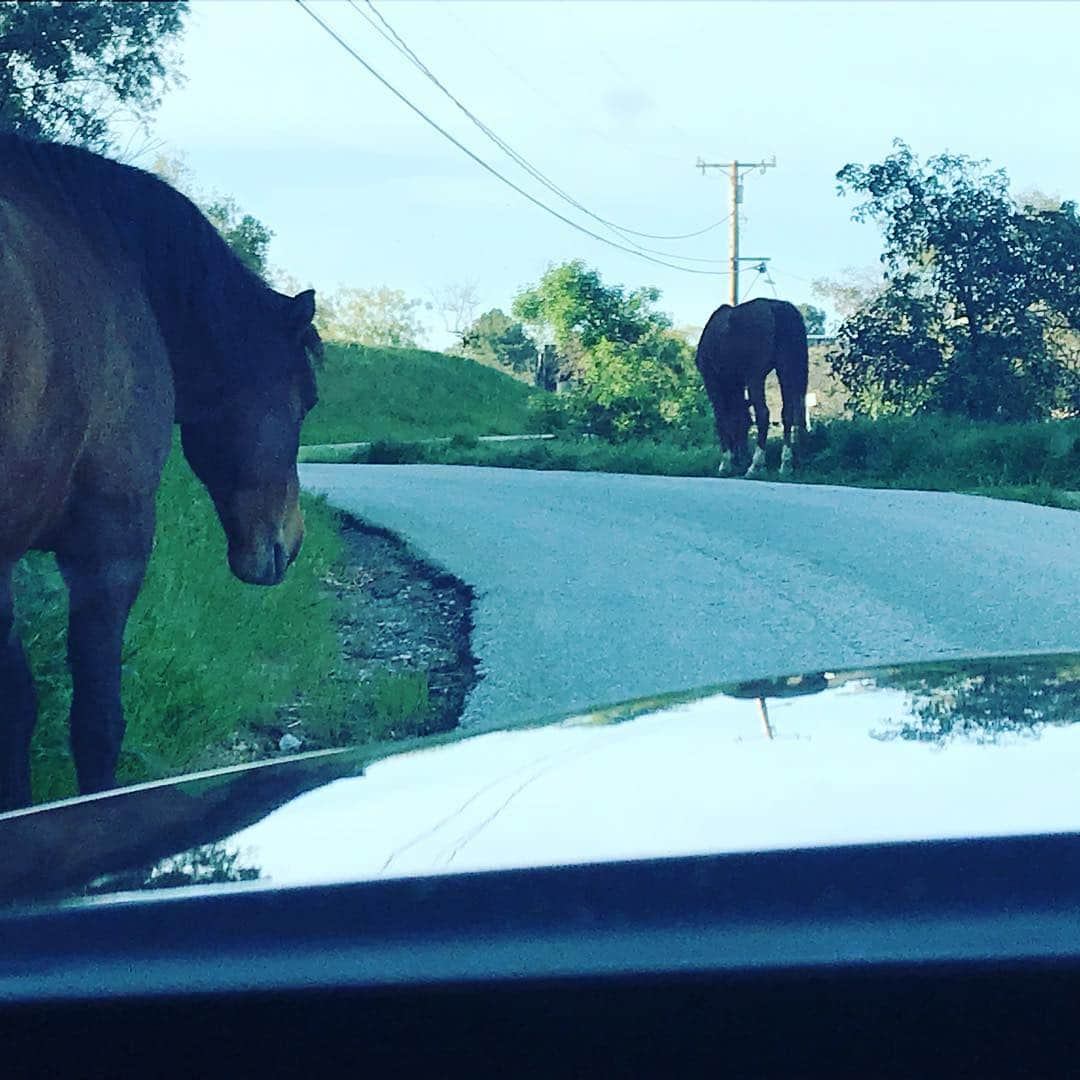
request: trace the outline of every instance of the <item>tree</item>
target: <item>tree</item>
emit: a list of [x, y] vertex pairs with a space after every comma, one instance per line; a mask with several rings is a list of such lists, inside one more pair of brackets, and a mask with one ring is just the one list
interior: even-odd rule
[[1038, 189], [1030, 188], [1020, 193], [1017, 197], [1017, 204], [1027, 212], [1057, 211], [1061, 209], [1064, 201], [1056, 195], [1050, 195]]
[[572, 389], [565, 399], [569, 420], [594, 433], [615, 438], [647, 436], [684, 425], [692, 414], [703, 409], [703, 395], [693, 360], [693, 350], [684, 336], [673, 330], [670, 317], [654, 308], [661, 292], [648, 286], [627, 292], [622, 286], [605, 285], [597, 272], [578, 260], [549, 269], [537, 285], [521, 292], [514, 301], [513, 313], [532, 327], [537, 341], [553, 341], [563, 359], [563, 374], [572, 376]]
[[432, 306], [441, 316], [446, 330], [457, 337], [460, 342], [473, 319], [479, 300], [476, 284], [471, 282], [459, 282], [448, 284], [431, 292]]
[[691, 415], [701, 409], [701, 392], [689, 349], [684, 340], [669, 330], [646, 333], [634, 343], [602, 338], [581, 357], [578, 382], [568, 403], [572, 415], [589, 431], [608, 438], [619, 439], [657, 435], [667, 428], [684, 426]]
[[826, 316], [823, 310], [809, 303], [796, 305], [803, 318], [808, 335], [824, 335]]
[[326, 340], [396, 348], [416, 347], [425, 329], [417, 313], [426, 306], [419, 300], [408, 298], [403, 291], [382, 286], [372, 289], [349, 287], [341, 288], [320, 300], [317, 324], [320, 333]]
[[883, 290], [883, 281], [879, 267], [867, 267], [859, 268], [847, 267], [843, 272], [843, 277], [836, 279], [817, 279], [812, 284], [812, 290], [815, 295], [831, 302], [841, 319], [846, 319], [864, 307]]
[[605, 340], [633, 344], [652, 328], [669, 329], [672, 323], [667, 316], [651, 308], [660, 296], [659, 289], [644, 287], [628, 293], [620, 286], [605, 286], [597, 271], [587, 268], [580, 259], [548, 269], [536, 286], [522, 291], [514, 300], [512, 313], [534, 329], [533, 337], [540, 341], [551, 338], [572, 370], [585, 352]]
[[200, 208], [244, 264], [255, 273], [264, 278], [268, 275], [269, 269], [267, 260], [269, 243], [274, 233], [259, 220], [241, 210], [232, 197], [219, 197], [212, 202]]
[[673, 328], [673, 332], [685, 341], [691, 348], [695, 350], [700, 339], [704, 328], [702, 325], [694, 325], [684, 324]]
[[1025, 419], [1048, 414], [1068, 391], [1071, 380], [1048, 334], [1077, 295], [1071, 268], [1080, 263], [1080, 236], [1072, 206], [1056, 211], [1019, 210], [1009, 195], [1006, 173], [961, 155], [938, 154], [923, 165], [899, 139], [892, 154], [874, 166], [848, 164], [838, 173], [839, 191], [866, 196], [853, 212], [854, 221], [875, 221], [882, 229], [885, 242], [882, 290], [844, 321], [830, 359], [858, 406], [869, 412], [933, 409], [980, 419]]
[[1064, 657], [1037, 657], [1019, 661], [985, 660], [967, 665], [961, 673], [936, 665], [901, 668], [895, 675], [883, 675], [878, 681], [880, 686], [902, 690], [909, 699], [909, 712], [889, 721], [885, 727], [870, 734], [883, 741], [899, 739], [942, 746], [963, 741], [986, 745], [1019, 738], [1038, 738], [1049, 727], [1075, 724], [1080, 698], [1077, 664]]
[[856, 413], [873, 416], [888, 414], [910, 414], [933, 406], [935, 380], [940, 380], [944, 365], [943, 354], [927, 307], [914, 292], [911, 279], [901, 279], [869, 300], [840, 326], [834, 346], [828, 355], [832, 371], [849, 391], [849, 404]]
[[462, 348], [465, 355], [485, 363], [497, 365], [518, 373], [529, 371], [536, 363], [537, 347], [529, 337], [523, 324], [507, 315], [500, 309], [496, 308], [482, 314], [462, 335]]
[[169, 70], [174, 61], [172, 49], [182, 30], [187, 8], [186, 0], [179, 2], [10, 2], [0, 2], [0, 130], [13, 130], [32, 136], [80, 143], [99, 150], [111, 146], [111, 125], [122, 116], [143, 125], [159, 103], [165, 88], [178, 77]]

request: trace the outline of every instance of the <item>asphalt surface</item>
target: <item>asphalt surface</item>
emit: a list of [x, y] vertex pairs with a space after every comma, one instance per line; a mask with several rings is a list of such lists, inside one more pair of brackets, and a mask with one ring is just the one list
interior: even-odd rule
[[399, 533], [421, 555], [463, 579], [476, 590], [474, 650], [485, 675], [466, 703], [463, 726], [478, 730], [720, 681], [921, 659], [1080, 648], [1080, 513], [960, 495], [721, 480], [436, 466], [305, 465], [301, 482], [361, 519]]

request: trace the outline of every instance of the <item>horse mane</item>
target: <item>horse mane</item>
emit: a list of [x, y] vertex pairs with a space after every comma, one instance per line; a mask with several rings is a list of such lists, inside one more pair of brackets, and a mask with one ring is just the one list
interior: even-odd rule
[[204, 383], [203, 397], [257, 377], [256, 365], [264, 372], [268, 356], [287, 355], [284, 351], [251, 349], [256, 328], [284, 326], [283, 315], [288, 301], [244, 265], [192, 201], [155, 175], [77, 147], [0, 132], [0, 194], [34, 201], [71, 222], [109, 265], [121, 258], [136, 269], [163, 336], [177, 377]]

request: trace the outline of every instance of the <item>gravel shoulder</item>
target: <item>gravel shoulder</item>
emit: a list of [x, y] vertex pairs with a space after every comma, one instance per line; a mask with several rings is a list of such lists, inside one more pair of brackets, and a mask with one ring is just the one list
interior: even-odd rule
[[[471, 643], [473, 594], [471, 588], [450, 573], [421, 559], [396, 535], [343, 514], [342, 523], [343, 556], [322, 584], [338, 598], [341, 616], [338, 628], [340, 651], [337, 675], [344, 683], [373, 684], [413, 672], [426, 682], [428, 707], [422, 719], [411, 717], [397, 730], [392, 718], [382, 721], [379, 738], [393, 739], [449, 731], [458, 725], [468, 695], [479, 680]], [[192, 769], [220, 768], [355, 742], [357, 727], [334, 730], [310, 715], [302, 696], [280, 708], [271, 722], [245, 725], [221, 745], [210, 747]], [[374, 693], [360, 698], [370, 701]]]

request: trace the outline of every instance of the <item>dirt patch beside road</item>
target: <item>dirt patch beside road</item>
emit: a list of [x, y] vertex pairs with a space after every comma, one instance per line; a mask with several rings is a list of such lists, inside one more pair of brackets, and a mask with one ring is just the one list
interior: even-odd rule
[[345, 695], [357, 703], [343, 720], [332, 722], [312, 714], [302, 695], [278, 710], [272, 722], [253, 723], [234, 733], [225, 744], [210, 748], [193, 768], [209, 769], [367, 741], [410, 737], [452, 730], [459, 722], [467, 695], [479, 680], [471, 647], [473, 591], [458, 578], [421, 560], [394, 534], [342, 514], [343, 558], [324, 579], [324, 586], [337, 595], [343, 615], [339, 624], [340, 662], [337, 673]]

